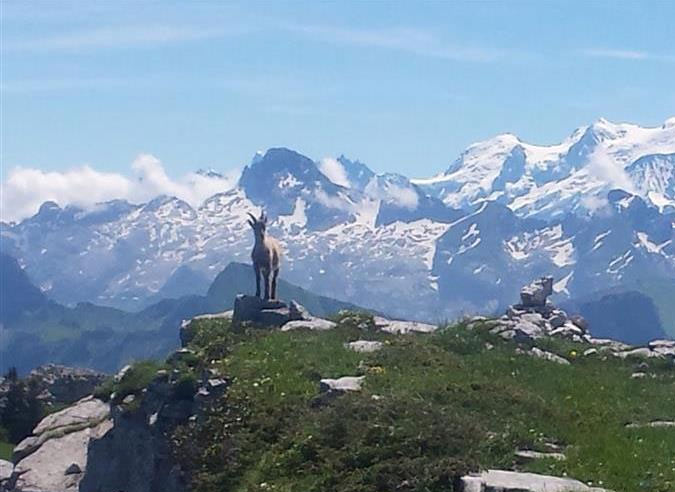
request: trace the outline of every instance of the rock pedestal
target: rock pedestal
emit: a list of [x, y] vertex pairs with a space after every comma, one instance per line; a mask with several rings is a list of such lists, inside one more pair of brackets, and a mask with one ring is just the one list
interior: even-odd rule
[[310, 314], [306, 308], [293, 300], [289, 303], [279, 300], [263, 300], [256, 296], [244, 295], [238, 295], [235, 299], [232, 319], [234, 323], [250, 322], [266, 326], [273, 326], [280, 327], [290, 322], [299, 321], [311, 321], [315, 319]]
[[281, 326], [291, 320], [291, 314], [289, 306], [282, 301], [276, 300], [263, 300], [256, 296], [244, 295], [237, 295], [234, 304], [233, 321], [237, 323], [246, 322], [251, 322], [268, 326]]

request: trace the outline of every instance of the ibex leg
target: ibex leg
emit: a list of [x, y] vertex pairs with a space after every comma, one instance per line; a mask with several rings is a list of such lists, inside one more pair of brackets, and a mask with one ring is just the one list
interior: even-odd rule
[[260, 269], [258, 265], [254, 264], [254, 268], [256, 281], [256, 292], [255, 296], [259, 298], [261, 293], [260, 282], [260, 276], [261, 274]]
[[263, 270], [264, 286], [264, 298], [265, 300], [269, 300], [270, 288], [270, 271], [268, 270]]
[[279, 273], [279, 269], [278, 268], [273, 271], [272, 275], [271, 288], [271, 298], [274, 300], [278, 299], [277, 298], [277, 278]]

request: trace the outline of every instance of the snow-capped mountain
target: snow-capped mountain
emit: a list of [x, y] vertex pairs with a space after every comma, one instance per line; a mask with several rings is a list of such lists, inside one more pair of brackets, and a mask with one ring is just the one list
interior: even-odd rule
[[556, 277], [555, 289], [559, 298], [578, 298], [609, 289], [647, 289], [656, 284], [675, 289], [675, 119], [656, 129], [600, 121], [576, 131], [561, 144], [547, 148], [526, 144], [513, 135], [503, 135], [471, 146], [440, 176], [416, 181], [397, 174], [376, 174], [364, 164], [342, 156], [328, 163], [317, 162], [292, 150], [277, 148], [256, 155], [242, 173], [237, 187], [214, 195], [195, 208], [174, 197], [162, 196], [136, 206], [117, 199], [87, 210], [46, 202], [36, 215], [15, 225], [3, 224], [0, 229], [3, 251], [17, 258], [34, 283], [55, 300], [70, 304], [82, 301], [136, 309], [165, 295], [199, 294], [230, 261], [248, 261], [252, 238], [246, 215], [265, 209], [270, 219], [270, 232], [280, 239], [285, 250], [282, 277], [315, 292], [411, 319], [438, 320], [469, 312], [484, 312], [512, 303], [519, 287], [539, 275], [550, 274]]
[[577, 129], [559, 145], [539, 146], [522, 142], [516, 135], [504, 134], [472, 145], [443, 173], [432, 178], [412, 180], [433, 196], [440, 198], [448, 205], [461, 208], [489, 200], [505, 204], [519, 216], [549, 219], [564, 216], [568, 211], [587, 215], [606, 203], [605, 196], [610, 189], [619, 188], [638, 194], [662, 210], [675, 210], [675, 167], [675, 118], [671, 118], [660, 127], [646, 128], [631, 124], [617, 124], [601, 119], [589, 126]]

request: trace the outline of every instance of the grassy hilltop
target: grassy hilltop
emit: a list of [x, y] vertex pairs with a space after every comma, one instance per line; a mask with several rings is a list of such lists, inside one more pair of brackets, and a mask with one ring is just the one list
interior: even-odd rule
[[[369, 316], [342, 313], [336, 329], [324, 332], [268, 330], [250, 327], [235, 329], [225, 320], [195, 320], [196, 336], [189, 347], [197, 354], [186, 364], [195, 375], [214, 368], [230, 380], [230, 387], [212, 415], [201, 423], [189, 423], [173, 432], [174, 453], [192, 476], [194, 490], [202, 492], [271, 490], [280, 491], [450, 491], [457, 476], [484, 468], [516, 469], [576, 478], [590, 484], [624, 492], [640, 491], [665, 492], [675, 490], [675, 428], [627, 428], [625, 424], [675, 418], [675, 371], [667, 361], [622, 360], [608, 355], [581, 355], [588, 346], [544, 338], [537, 345], [572, 361], [568, 366], [518, 353], [515, 343], [501, 340], [480, 327], [469, 330], [465, 324], [450, 325], [431, 335], [392, 335], [373, 330]], [[363, 390], [329, 398], [319, 392], [319, 378], [366, 375]], [[520, 464], [513, 453], [517, 449], [548, 451], [555, 446], [568, 457], [565, 461], [547, 459]], [[359, 354], [345, 348], [344, 343], [361, 339], [378, 340], [385, 344], [379, 352]], [[640, 379], [630, 377], [638, 369], [648, 375]], [[127, 387], [122, 395], [135, 390]]]

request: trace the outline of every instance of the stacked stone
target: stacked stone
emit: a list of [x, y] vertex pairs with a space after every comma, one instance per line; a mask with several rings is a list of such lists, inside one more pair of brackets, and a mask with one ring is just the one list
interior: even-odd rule
[[576, 342], [590, 342], [591, 338], [588, 329], [588, 324], [585, 319], [578, 315], [568, 316], [566, 312], [553, 305], [548, 298], [553, 292], [553, 278], [549, 276], [541, 278], [522, 288], [520, 294], [521, 302], [510, 306], [502, 317], [494, 322], [491, 332], [507, 339], [515, 339], [519, 341], [531, 340], [545, 336], [556, 336], [566, 338]]

